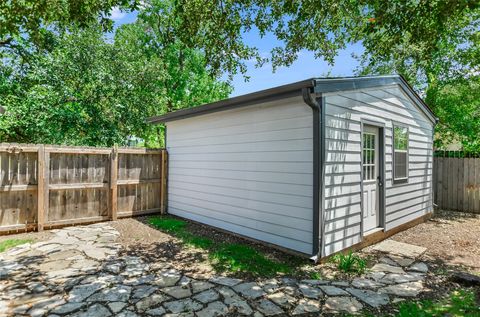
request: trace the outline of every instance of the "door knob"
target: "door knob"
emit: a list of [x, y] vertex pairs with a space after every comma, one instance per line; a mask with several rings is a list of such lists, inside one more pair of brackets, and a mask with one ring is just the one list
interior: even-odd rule
[[377, 177], [378, 185], [379, 187], [383, 187], [383, 182], [381, 180], [380, 176]]

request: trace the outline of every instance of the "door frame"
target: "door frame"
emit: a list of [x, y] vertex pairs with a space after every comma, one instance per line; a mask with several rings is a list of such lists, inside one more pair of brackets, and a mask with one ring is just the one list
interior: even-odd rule
[[361, 201], [360, 199], [361, 207], [361, 221], [360, 225], [361, 233], [361, 240], [364, 241], [364, 227], [363, 214], [364, 210], [363, 185], [363, 140], [364, 126], [366, 125], [378, 128], [379, 133], [378, 142], [378, 159], [379, 157], [378, 175], [384, 186], [378, 186], [379, 204], [378, 208], [379, 216], [379, 227], [384, 233], [386, 230], [386, 193], [385, 162], [386, 164], [385, 155], [385, 139], [386, 137], [385, 132], [386, 128], [385, 123], [368, 119], [361, 119], [360, 154], [360, 185], [361, 193], [360, 191]]

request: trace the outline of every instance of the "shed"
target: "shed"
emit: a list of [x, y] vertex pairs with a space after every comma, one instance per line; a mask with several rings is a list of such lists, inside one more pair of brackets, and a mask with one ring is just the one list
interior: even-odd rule
[[350, 247], [356, 247], [384, 239], [392, 234], [425, 220], [433, 210], [432, 188], [433, 136], [436, 116], [400, 75], [330, 78], [315, 78], [150, 118], [149, 123], [164, 123], [166, 127], [166, 147], [169, 153], [168, 208], [169, 213], [317, 258], [326, 256]]

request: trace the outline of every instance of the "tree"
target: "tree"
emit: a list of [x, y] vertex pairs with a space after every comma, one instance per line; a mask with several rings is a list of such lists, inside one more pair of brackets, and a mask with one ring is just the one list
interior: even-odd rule
[[[116, 35], [114, 43], [108, 42], [99, 28], [94, 25], [83, 30], [77, 29], [72, 32], [64, 32], [55, 37], [55, 47], [47, 52], [29, 48], [27, 43], [21, 48], [29, 52], [27, 63], [15, 54], [0, 66], [0, 99], [7, 112], [0, 117], [0, 141], [102, 146], [124, 145], [130, 135], [145, 139], [147, 146], [161, 146], [161, 128], [146, 124], [145, 119], [150, 116], [164, 113], [170, 104], [172, 109], [188, 106], [225, 97], [229, 91], [228, 84], [217, 82], [216, 78], [205, 76], [204, 61], [201, 53], [193, 50], [184, 59], [184, 68], [179, 70], [170, 66], [174, 61], [166, 59], [164, 55], [139, 49], [137, 45], [142, 32], [134, 26], [122, 28]], [[183, 77], [182, 85], [172, 89], [170, 81]], [[199, 80], [186, 83], [188, 78]]]
[[[232, 73], [244, 72], [246, 60], [256, 58], [259, 65], [269, 59], [274, 67], [290, 65], [297, 57], [300, 51], [306, 49], [314, 52], [316, 57], [324, 59], [332, 63], [338, 51], [350, 43], [361, 42], [365, 49], [364, 55], [358, 57], [362, 63], [357, 74], [374, 74], [399, 73], [426, 95], [431, 106], [440, 118], [438, 146], [443, 144], [442, 139], [449, 140], [453, 134], [467, 143], [476, 144], [473, 140], [480, 137], [479, 130], [467, 130], [477, 126], [474, 119], [477, 113], [472, 105], [480, 105], [479, 99], [472, 100], [469, 89], [476, 87], [480, 70], [480, 0], [420, 0], [386, 1], [377, 0], [345, 1], [328, 0], [322, 1], [308, 0], [304, 1], [228, 0], [212, 3], [206, 0], [177, 0], [174, 11], [176, 32], [186, 45], [200, 47], [205, 53], [211, 67]], [[267, 58], [262, 57], [256, 48], [244, 44], [243, 33], [251, 30], [258, 31], [260, 35], [273, 34], [282, 44], [273, 48]], [[468, 95], [457, 96], [458, 105], [442, 98], [451, 90]], [[453, 114], [460, 110], [469, 112], [461, 120], [469, 120], [467, 125], [460, 121], [453, 124], [451, 120], [460, 120]]]
[[0, 45], [7, 46], [12, 45], [19, 36], [26, 36], [33, 41], [37, 41], [43, 38], [47, 29], [52, 26], [59, 27], [63, 29], [71, 27], [73, 25], [83, 27], [100, 22], [105, 29], [112, 29], [113, 21], [109, 18], [112, 8], [118, 6], [128, 10], [137, 9], [139, 1], [133, 0], [70, 0], [60, 1], [38, 0], [13, 0], [0, 2]]

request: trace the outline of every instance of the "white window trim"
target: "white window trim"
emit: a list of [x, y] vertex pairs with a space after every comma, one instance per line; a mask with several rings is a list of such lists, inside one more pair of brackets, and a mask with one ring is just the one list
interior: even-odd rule
[[[409, 143], [410, 139], [409, 134], [409, 127], [408, 125], [397, 122], [392, 122], [392, 182], [394, 185], [397, 184], [401, 184], [408, 183], [409, 175]], [[406, 153], [406, 176], [404, 177], [395, 177], [395, 152]], [[407, 146], [406, 150], [396, 150], [395, 147], [395, 127], [401, 127], [406, 129], [407, 142]]]

